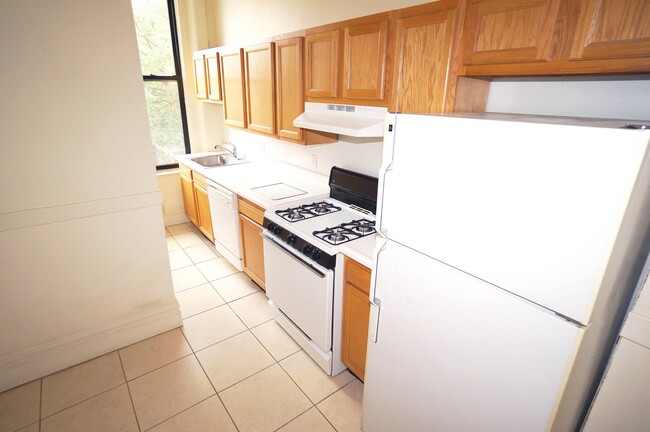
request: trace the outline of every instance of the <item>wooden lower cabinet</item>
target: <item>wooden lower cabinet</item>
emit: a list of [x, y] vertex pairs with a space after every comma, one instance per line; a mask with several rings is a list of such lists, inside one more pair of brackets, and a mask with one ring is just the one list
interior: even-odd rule
[[181, 190], [183, 199], [185, 214], [192, 224], [198, 226], [198, 222], [197, 213], [193, 189], [193, 185], [191, 177], [188, 177], [181, 172], [180, 177]]
[[181, 189], [186, 217], [210, 240], [214, 241], [210, 209], [206, 183], [206, 178], [202, 175], [179, 163]]
[[196, 207], [198, 215], [198, 222], [196, 225], [203, 234], [212, 241], [214, 241], [212, 223], [207, 190], [196, 183], [194, 183], [194, 188]]
[[263, 289], [265, 289], [264, 254], [263, 253], [263, 240], [261, 236], [264, 210], [260, 207], [240, 197], [238, 199], [241, 236], [242, 242], [243, 271], [257, 284]]
[[364, 381], [370, 307], [369, 295], [370, 287], [370, 269], [351, 259], [346, 257], [344, 267], [343, 308], [342, 333], [342, 361], [360, 380]]

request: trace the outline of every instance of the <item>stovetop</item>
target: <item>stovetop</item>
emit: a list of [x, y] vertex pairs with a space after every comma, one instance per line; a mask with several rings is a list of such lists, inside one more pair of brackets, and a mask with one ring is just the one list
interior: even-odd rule
[[375, 216], [371, 212], [356, 206], [337, 201], [331, 198], [326, 198], [318, 201], [308, 200], [286, 206], [272, 207], [264, 214], [268, 220], [301, 237], [305, 240], [313, 243], [330, 254], [337, 253], [337, 246], [375, 233]]

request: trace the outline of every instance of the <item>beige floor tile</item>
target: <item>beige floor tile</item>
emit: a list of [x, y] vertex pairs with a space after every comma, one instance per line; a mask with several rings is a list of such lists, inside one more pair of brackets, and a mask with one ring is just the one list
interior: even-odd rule
[[182, 249], [177, 249], [179, 250], [172, 251], [168, 253], [170, 263], [170, 267], [172, 271], [192, 265], [193, 263], [187, 255]]
[[38, 432], [40, 431], [40, 427], [38, 422], [24, 428], [20, 429], [17, 431], [15, 432]]
[[165, 232], [165, 236], [167, 237], [171, 237], [173, 235], [166, 229], [163, 231]]
[[251, 333], [247, 331], [218, 343], [200, 351], [196, 354], [206, 373], [217, 391], [223, 390], [275, 363], [274, 359]]
[[166, 238], [167, 244], [167, 248], [168, 252], [176, 251], [181, 249], [180, 245], [176, 242], [174, 238], [167, 231], [168, 236]]
[[0, 431], [13, 431], [31, 424], [39, 420], [40, 401], [41, 391], [41, 381], [37, 380], [20, 386], [2, 393], [0, 393]]
[[176, 298], [179, 303], [182, 318], [186, 318], [208, 310], [224, 304], [224, 301], [210, 284], [205, 284], [176, 293]]
[[203, 244], [202, 240], [198, 235], [193, 232], [189, 231], [190, 232], [186, 232], [178, 234], [174, 234], [174, 238], [181, 247], [185, 248], [197, 245]]
[[117, 352], [113, 352], [80, 364], [43, 378], [41, 419], [47, 417], [55, 413], [119, 385], [125, 382], [120, 360]]
[[221, 257], [195, 264], [201, 272], [209, 281], [213, 281], [239, 272], [235, 267], [233, 267], [225, 258]]
[[276, 364], [219, 393], [223, 403], [241, 432], [258, 432], [273, 431], [282, 426], [308, 409], [312, 405], [307, 398], [283, 370]]
[[333, 377], [328, 375], [302, 350], [279, 362], [282, 367], [310, 399], [314, 403], [318, 403], [353, 380], [355, 378], [346, 370]]
[[245, 274], [243, 272], [239, 272], [232, 275], [211, 282], [212, 286], [216, 289], [219, 294], [226, 302], [230, 302], [254, 293], [261, 291], [259, 287]]
[[189, 288], [190, 288], [204, 284], [208, 282], [199, 270], [193, 264], [191, 266], [172, 271], [172, 279], [175, 293]]
[[100, 394], [43, 420], [41, 427], [41, 432], [111, 432], [115, 431], [138, 432], [138, 427], [126, 384], [113, 389]]
[[192, 231], [189, 225], [185, 223], [181, 224], [178, 224], [165, 227], [172, 235], [175, 235]]
[[218, 396], [216, 395], [204, 401], [175, 416], [161, 424], [148, 431], [151, 432], [177, 432], [181, 431], [202, 432], [236, 432], [237, 430], [225, 409]]
[[278, 432], [336, 432], [335, 430], [323, 415], [314, 407], [309, 410], [278, 430]]
[[183, 321], [183, 332], [195, 352], [208, 346], [219, 342], [246, 330], [246, 327], [237, 316], [226, 304], [210, 310], [188, 318]]
[[229, 305], [244, 323], [250, 328], [257, 326], [274, 318], [275, 314], [270, 308], [268, 304], [268, 299], [264, 292], [261, 291], [232, 302]]
[[277, 361], [281, 360], [299, 351], [300, 347], [274, 319], [251, 329], [252, 332]]
[[217, 258], [217, 255], [205, 244], [199, 244], [201, 245], [192, 246], [184, 249], [184, 251], [193, 263], [198, 263], [206, 261]]
[[199, 363], [194, 356], [188, 356], [129, 382], [129, 386], [133, 402], [141, 430], [146, 430], [168, 419], [214, 394], [214, 390]]
[[362, 417], [361, 406], [363, 391], [363, 385], [357, 378], [338, 391], [317, 405], [317, 407], [338, 432], [356, 432], [361, 431], [361, 419]]
[[137, 377], [191, 354], [192, 350], [186, 340], [180, 329], [175, 329], [121, 349], [119, 353], [127, 380], [131, 380]]

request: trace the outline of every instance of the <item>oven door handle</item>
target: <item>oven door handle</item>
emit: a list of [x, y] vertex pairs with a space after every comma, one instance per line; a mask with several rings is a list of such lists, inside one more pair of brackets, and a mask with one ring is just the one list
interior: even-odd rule
[[314, 273], [321, 278], [325, 278], [326, 276], [325, 274], [304, 261], [297, 256], [290, 252], [285, 249], [282, 244], [281, 244], [274, 239], [267, 236], [262, 231], [260, 234], [264, 239], [269, 241], [286, 254], [290, 256], [297, 261], [307, 269]]

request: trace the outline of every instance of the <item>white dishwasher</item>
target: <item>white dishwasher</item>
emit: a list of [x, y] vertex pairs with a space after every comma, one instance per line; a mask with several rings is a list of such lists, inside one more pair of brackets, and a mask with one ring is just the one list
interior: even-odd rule
[[209, 201], [215, 245], [216, 250], [234, 266], [239, 270], [243, 270], [241, 251], [241, 243], [237, 196], [235, 193], [208, 179], [207, 181]]

